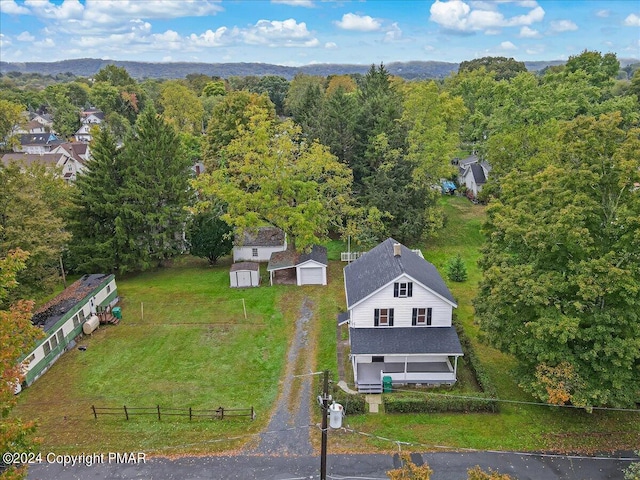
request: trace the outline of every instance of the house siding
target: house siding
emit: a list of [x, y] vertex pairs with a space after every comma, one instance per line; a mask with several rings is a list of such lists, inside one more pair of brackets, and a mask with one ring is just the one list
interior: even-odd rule
[[[286, 250], [286, 245], [271, 247], [257, 246], [247, 246], [239, 247], [237, 246], [233, 248], [233, 256], [234, 262], [243, 261], [268, 262], [272, 253]], [[253, 247], [258, 249], [258, 256], [254, 257], [252, 254]]]
[[[432, 326], [451, 326], [451, 321], [453, 309], [451, 305], [418, 283], [413, 280], [413, 291], [411, 297], [394, 297], [394, 282], [408, 282], [412, 281], [409, 277], [401, 276], [393, 282], [384, 287], [375, 294], [355, 306], [351, 311], [350, 325], [355, 328], [369, 328], [374, 327], [374, 309], [379, 308], [394, 308], [394, 327], [377, 327], [381, 328], [412, 327], [413, 308], [432, 308]], [[429, 328], [417, 326], [413, 328]]]

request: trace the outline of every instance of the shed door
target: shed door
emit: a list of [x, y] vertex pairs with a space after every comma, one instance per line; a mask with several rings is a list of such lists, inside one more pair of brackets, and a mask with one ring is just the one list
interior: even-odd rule
[[242, 271], [238, 271], [236, 272], [237, 276], [237, 281], [238, 287], [248, 287], [252, 286], [251, 276], [251, 272], [246, 270]]
[[322, 285], [323, 282], [322, 267], [315, 267], [311, 268], [300, 268], [301, 282], [302, 285]]

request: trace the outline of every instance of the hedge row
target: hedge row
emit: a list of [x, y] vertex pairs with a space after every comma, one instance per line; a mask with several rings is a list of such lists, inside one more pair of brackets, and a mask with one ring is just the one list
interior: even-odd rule
[[[466, 334], [462, 326], [454, 314], [453, 323], [455, 327], [465, 355], [465, 360], [466, 360], [485, 396], [489, 398], [497, 398], [497, 391], [490, 378], [484, 366], [479, 359], [468, 336]], [[496, 405], [494, 411], [498, 412], [497, 402], [492, 402]]]
[[364, 395], [356, 394], [348, 394], [338, 387], [334, 387], [331, 393], [334, 401], [341, 404], [343, 407], [346, 415], [358, 415], [367, 413], [368, 410]]
[[495, 402], [484, 394], [478, 394], [484, 398], [463, 398], [441, 394], [435, 394], [425, 393], [417, 397], [399, 397], [392, 394], [388, 395], [384, 395], [384, 407], [386, 413], [418, 413], [471, 412], [495, 412]]

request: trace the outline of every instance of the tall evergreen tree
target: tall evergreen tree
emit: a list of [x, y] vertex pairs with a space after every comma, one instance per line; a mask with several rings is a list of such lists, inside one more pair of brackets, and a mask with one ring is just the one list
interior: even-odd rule
[[124, 272], [143, 270], [157, 265], [182, 251], [186, 213], [184, 209], [189, 200], [189, 157], [183, 154], [177, 132], [149, 107], [140, 116], [132, 132], [121, 149], [117, 148], [114, 136], [106, 129], [100, 130], [93, 144], [93, 159], [89, 162], [88, 171], [77, 180], [78, 192], [72, 225], [74, 240], [70, 248], [70, 259], [78, 270], [84, 272], [99, 270]]
[[115, 137], [108, 128], [100, 128], [92, 141], [92, 156], [86, 166], [87, 170], [77, 177], [73, 206], [70, 212], [69, 227], [73, 234], [73, 238], [69, 246], [68, 267], [81, 272], [103, 271], [108, 272], [114, 271], [121, 261], [114, 239], [116, 219], [120, 213], [121, 201], [120, 197], [123, 186], [124, 167], [121, 152], [117, 147]]
[[181, 152], [181, 144], [176, 131], [159, 116], [153, 108], [149, 107], [139, 116], [131, 136], [127, 140], [122, 154], [124, 165], [122, 187], [120, 196], [121, 206], [119, 214], [115, 220], [115, 238], [116, 248], [121, 254], [118, 269], [122, 272], [133, 270], [141, 270], [158, 265], [164, 260], [174, 256], [184, 250], [183, 239], [186, 214], [184, 208], [188, 203], [190, 194], [189, 183], [189, 158]]

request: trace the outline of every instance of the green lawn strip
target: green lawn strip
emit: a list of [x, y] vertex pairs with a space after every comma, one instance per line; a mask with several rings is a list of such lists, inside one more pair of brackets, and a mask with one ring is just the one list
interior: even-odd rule
[[[67, 353], [41, 378], [21, 396], [15, 415], [38, 420], [44, 448], [57, 452], [123, 450], [142, 449], [146, 451], [170, 454], [227, 450], [243, 443], [265, 426], [277, 395], [291, 330], [278, 309], [277, 288], [230, 289], [227, 267], [208, 268], [185, 265], [118, 280], [119, 294], [123, 300], [123, 319], [119, 326], [101, 327], [94, 335], [79, 340], [88, 349], [83, 352], [75, 349]], [[176, 417], [132, 416], [128, 422], [122, 415], [92, 417], [91, 405], [107, 407], [152, 407], [193, 409], [240, 408], [255, 407], [258, 418], [253, 422], [247, 418], [232, 418], [221, 420], [200, 419], [189, 422], [188, 417]], [[241, 304], [244, 297], [247, 311], [247, 319]], [[144, 303], [144, 318], [139, 304]]]

